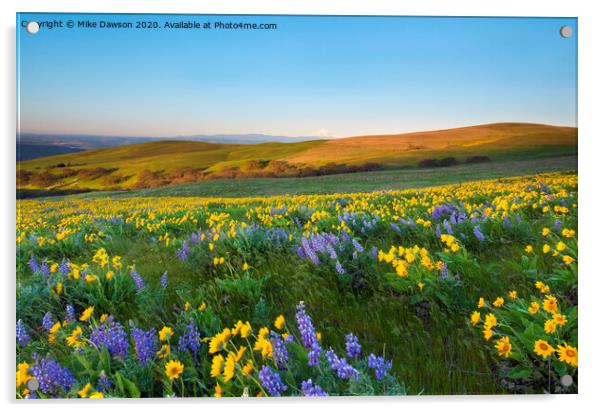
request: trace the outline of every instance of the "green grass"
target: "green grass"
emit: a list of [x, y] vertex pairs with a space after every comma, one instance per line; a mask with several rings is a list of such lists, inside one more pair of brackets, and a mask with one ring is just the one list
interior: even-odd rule
[[213, 180], [169, 187], [122, 192], [94, 192], [76, 195], [76, 197], [121, 196], [186, 196], [233, 197], [266, 196], [288, 194], [316, 194], [358, 192], [366, 192], [378, 190], [389, 190], [450, 184], [469, 181], [557, 171], [577, 171], [577, 156], [562, 156], [548, 159], [528, 160], [512, 160], [471, 165], [462, 165], [444, 168], [426, 169], [396, 170], [357, 173], [301, 178], [241, 179]]

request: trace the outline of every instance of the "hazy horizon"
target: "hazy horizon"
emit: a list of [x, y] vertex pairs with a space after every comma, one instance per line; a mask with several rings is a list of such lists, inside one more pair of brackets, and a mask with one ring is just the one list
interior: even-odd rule
[[[236, 135], [257, 134], [286, 137], [341, 137], [407, 133], [504, 122], [531, 123], [576, 127], [576, 67], [577, 19], [571, 18], [498, 18], [303, 16], [127, 15], [18, 14], [18, 83], [19, 111], [18, 134], [172, 138], [200, 135]], [[148, 20], [213, 22], [218, 20], [278, 24], [278, 30], [126, 30], [65, 28], [43, 29], [36, 35], [27, 34], [19, 21], [44, 20], [137, 21], [143, 17]], [[567, 39], [558, 35], [561, 25], [571, 25], [575, 36]]]

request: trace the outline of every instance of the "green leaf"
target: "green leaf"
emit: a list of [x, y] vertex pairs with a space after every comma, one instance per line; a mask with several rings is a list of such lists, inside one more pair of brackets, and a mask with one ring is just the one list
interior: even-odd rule
[[515, 367], [510, 370], [508, 374], [508, 377], [514, 379], [528, 378], [531, 374], [532, 372], [530, 368], [524, 367]]

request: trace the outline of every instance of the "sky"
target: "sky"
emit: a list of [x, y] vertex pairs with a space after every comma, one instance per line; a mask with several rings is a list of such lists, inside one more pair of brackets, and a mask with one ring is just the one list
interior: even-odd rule
[[[241, 134], [256, 133], [286, 136], [329, 136], [338, 137], [431, 130], [506, 121], [576, 126], [577, 84], [577, 20], [573, 18], [464, 18], [396, 17], [156, 15], [25, 14], [17, 15], [17, 65], [19, 132], [24, 133], [170, 137], [200, 134]], [[165, 22], [193, 21], [201, 23], [234, 22], [278, 24], [276, 30], [212, 29], [119, 29], [66, 27], [66, 21], [123, 22], [155, 21], [162, 27]], [[62, 20], [64, 28], [42, 26], [37, 34], [29, 34], [23, 26], [28, 21], [44, 22]], [[561, 38], [559, 30], [564, 24], [573, 27], [573, 37]]]

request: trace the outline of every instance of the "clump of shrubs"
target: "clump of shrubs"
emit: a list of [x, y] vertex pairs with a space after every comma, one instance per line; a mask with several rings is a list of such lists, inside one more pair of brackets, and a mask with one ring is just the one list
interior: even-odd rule
[[418, 165], [419, 168], [426, 168], [445, 167], [454, 166], [459, 164], [458, 160], [453, 157], [446, 157], [441, 159], [425, 159], [420, 161]]

